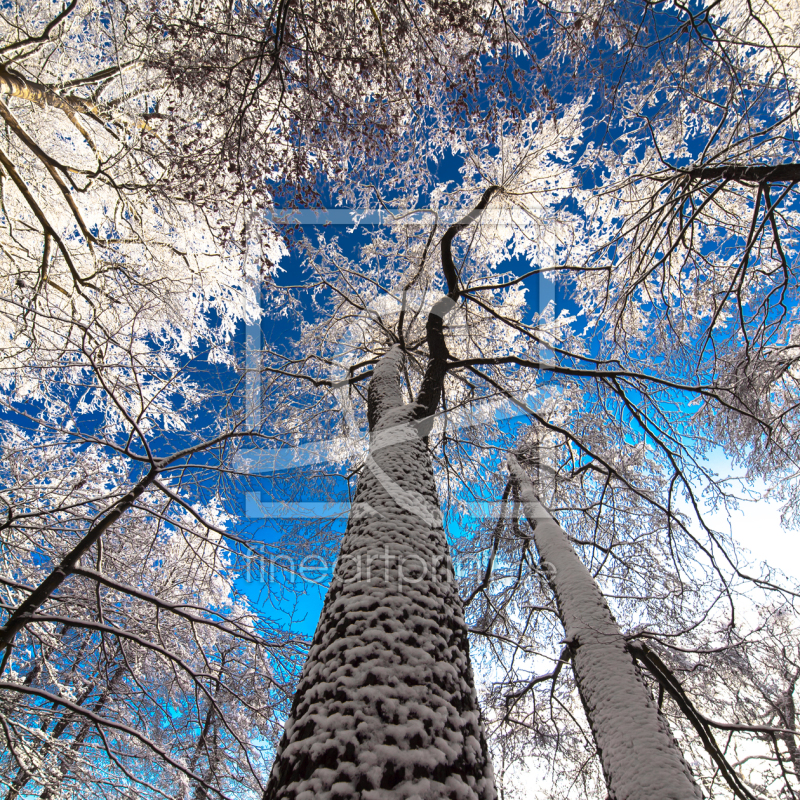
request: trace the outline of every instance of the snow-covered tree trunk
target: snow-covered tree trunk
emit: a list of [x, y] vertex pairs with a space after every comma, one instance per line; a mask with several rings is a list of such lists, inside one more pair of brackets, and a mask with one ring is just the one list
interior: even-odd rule
[[488, 800], [496, 795], [469, 659], [467, 631], [457, 591], [424, 433], [425, 405], [403, 403], [399, 377], [403, 353], [395, 346], [379, 361], [369, 386], [370, 453], [361, 475], [336, 568], [264, 797], [268, 800], [320, 797], [445, 798]]
[[626, 642], [596, 582], [573, 548], [564, 531], [540, 503], [530, 480], [514, 457], [508, 459], [509, 470], [518, 490], [525, 514], [532, 526], [534, 541], [555, 593], [560, 617], [565, 630], [565, 641], [571, 651], [574, 674], [604, 771], [610, 800], [700, 800], [702, 795], [665, 720], [660, 713], [626, 646]]

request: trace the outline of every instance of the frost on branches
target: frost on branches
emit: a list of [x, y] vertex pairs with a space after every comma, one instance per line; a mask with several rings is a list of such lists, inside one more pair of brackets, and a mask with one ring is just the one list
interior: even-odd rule
[[[3, 623], [2, 761], [10, 795], [51, 797], [85, 786], [105, 795], [204, 797], [229, 791], [262, 794], [266, 748], [278, 726], [300, 644], [257, 616], [233, 588], [253, 542], [238, 539], [228, 502], [238, 439], [253, 433], [290, 448], [317, 437], [339, 464], [354, 455], [364, 412], [358, 393], [372, 374], [372, 449], [363, 467], [365, 497], [350, 525], [359, 532], [386, 513], [386, 492], [439, 548], [436, 497], [397, 471], [392, 448], [422, 458], [420, 437], [385, 445], [392, 415], [407, 407], [381, 381], [395, 381], [394, 344], [404, 352], [403, 385], [432, 415], [439, 405], [448, 412], [421, 428], [446, 513], [464, 521], [468, 504], [502, 496], [499, 462], [509, 453], [544, 447], [553, 474], [549, 505], [599, 586], [649, 689], [707, 794], [742, 797], [797, 796], [797, 629], [776, 594], [796, 598], [792, 585], [770, 572], [749, 573], [731, 536], [708, 523], [700, 496], [732, 509], [736, 495], [702, 459], [720, 446], [785, 502], [788, 520], [800, 517], [798, 409], [798, 63], [800, 20], [796, 2], [612, 3], [367, 3], [110, 3], [73, 1], [62, 7], [34, 1], [3, 12], [0, 76], [0, 334], [3, 338]], [[483, 703], [490, 745], [513, 765], [534, 757], [552, 768], [550, 794], [606, 795], [598, 765], [621, 741], [585, 723], [556, 602], [513, 512], [496, 524], [475, 523], [453, 552], [468, 563], [462, 586], [469, 629], [492, 677]], [[275, 267], [285, 251], [267, 214], [277, 202], [319, 204], [318, 177], [342, 204], [414, 211], [389, 235], [379, 231], [353, 260], [328, 229], [305, 248], [308, 283], [279, 287]], [[237, 408], [233, 335], [260, 281], [277, 308], [297, 315], [299, 342], [264, 352], [265, 428], [250, 431]], [[498, 185], [495, 224], [476, 227], [449, 267], [447, 293], [462, 300], [441, 329], [429, 311], [443, 284], [429, 257], [449, 209], [461, 208], [488, 184]], [[555, 275], [558, 304], [532, 311], [534, 282]], [[456, 749], [443, 736], [434, 758], [474, 760], [483, 747]], [[753, 589], [772, 593], [752, 625], [740, 609]], [[456, 188], [430, 165], [453, 154], [463, 162]], [[393, 781], [412, 781], [415, 768], [394, 763]], [[334, 596], [325, 613], [347, 613]], [[505, 423], [509, 407], [526, 425]]]
[[[265, 763], [303, 644], [262, 615], [237, 591], [236, 578], [253, 553], [253, 542], [236, 534], [229, 501], [236, 493], [227, 470], [240, 438], [253, 434], [237, 405], [236, 324], [258, 316], [255, 287], [270, 277], [285, 250], [268, 216], [276, 189], [291, 200], [314, 184], [319, 171], [333, 174], [358, 151], [383, 152], [409, 109], [405, 72], [474, 51], [486, 28], [474, 9], [460, 15], [464, 37], [449, 31], [450, 3], [439, 4], [448, 18], [420, 9], [438, 38], [431, 58], [416, 59], [425, 39], [386, 3], [372, 3], [374, 15], [353, 18], [347, 4], [318, 13], [304, 4], [151, 3], [69, 2], [61, 6], [34, 0], [0, 12], [0, 337], [2, 341], [2, 630], [1, 763], [9, 795], [53, 797], [77, 790], [89, 794], [200, 797], [261, 790]], [[341, 104], [341, 116], [331, 114], [331, 96]], [[359, 126], [378, 132], [358, 141]], [[374, 104], [374, 95], [403, 101]]]

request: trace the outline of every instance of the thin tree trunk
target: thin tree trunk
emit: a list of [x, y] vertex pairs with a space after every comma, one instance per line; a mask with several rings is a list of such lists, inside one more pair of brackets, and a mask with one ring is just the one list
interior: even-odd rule
[[[220, 758], [220, 749], [218, 745], [218, 726], [215, 709], [215, 703], [222, 687], [222, 679], [227, 653], [221, 655], [221, 661], [214, 692], [214, 702], [209, 701], [203, 727], [190, 763], [190, 769], [194, 771], [201, 755], [205, 751], [208, 757], [208, 764], [204, 779], [207, 783], [211, 783], [213, 777]], [[194, 800], [206, 800], [208, 796], [207, 787], [199, 782], [194, 789]], [[211, 740], [209, 749], [209, 739]]]
[[370, 453], [360, 479], [335, 572], [264, 796], [265, 800], [319, 796], [400, 798], [415, 797], [490, 800], [496, 796], [469, 658], [467, 633], [442, 524], [429, 454], [418, 427], [426, 409], [419, 403], [403, 405], [399, 377], [403, 354], [396, 346], [379, 361], [369, 387]]
[[[88, 722], [83, 722], [78, 732], [69, 745], [65, 754], [59, 761], [60, 777], [55, 787], [44, 787], [40, 795], [40, 800], [50, 800], [61, 785], [69, 772], [69, 765], [66, 759], [66, 753], [76, 753], [92, 728]], [[109, 684], [92, 706], [90, 710], [94, 715], [102, 711], [108, 699], [112, 696], [126, 669], [124, 663], [116, 669]], [[55, 729], [52, 735], [54, 739], [59, 738], [70, 722], [74, 721], [74, 714], [72, 719], [67, 719]]]
[[81, 557], [87, 553], [109, 527], [118, 521], [158, 476], [158, 470], [153, 466], [144, 477], [127, 493], [112, 505], [102, 518], [93, 523], [84, 536], [18, 607], [13, 611], [0, 629], [0, 647], [6, 648], [6, 655], [0, 667], [0, 674], [4, 670], [16, 634], [27, 624], [29, 618], [49, 599], [52, 594], [73, 571], [80, 561]]
[[[201, 739], [198, 743], [198, 748], [202, 747], [208, 749], [208, 739], [211, 738], [210, 751], [208, 758], [208, 764], [204, 779], [210, 785], [213, 778], [220, 759], [220, 750], [218, 742], [218, 732], [219, 728], [213, 708], [213, 706], [210, 706], [208, 712], [204, 729]], [[194, 796], [194, 800], [207, 800], [208, 796], [208, 789], [206, 785], [198, 783], [195, 788]]]
[[0, 68], [0, 95], [12, 96], [29, 101], [43, 108], [49, 106], [61, 109], [70, 116], [79, 113], [90, 115], [98, 114], [99, 109], [96, 105], [76, 95], [62, 96], [49, 87], [27, 79], [21, 75], [10, 70], [3, 64]]
[[[786, 670], [786, 676], [788, 683], [787, 689], [776, 705], [779, 710], [779, 715], [783, 728], [793, 731], [796, 731], [796, 711], [793, 694], [800, 675], [800, 669], [792, 676]], [[792, 763], [796, 778], [800, 781], [800, 753], [797, 747], [795, 734], [784, 731], [780, 736], [786, 747]], [[784, 658], [786, 657], [784, 648]]]
[[[5, 796], [5, 800], [15, 800], [22, 789], [33, 776], [28, 770], [20, 767]], [[52, 745], [52, 741], [59, 738], [70, 721], [72, 716], [68, 711], [55, 725], [49, 735], [49, 739], [44, 741], [39, 752], [40, 756], [46, 755]], [[39, 675], [42, 665], [47, 659], [48, 651], [52, 651], [53, 647], [48, 647], [42, 654], [32, 670], [27, 675], [23, 685], [30, 686]], [[74, 676], [77, 669], [83, 662], [83, 656], [88, 640], [84, 638], [64, 680], [67, 681]], [[78, 704], [82, 705], [91, 694], [94, 689], [95, 684], [90, 684], [77, 699]], [[43, 732], [47, 731], [49, 724], [46, 716], [40, 727]], [[63, 637], [69, 629], [68, 625], [63, 625], [59, 638]], [[58, 707], [56, 703], [52, 705], [54, 712]]]
[[700, 800], [702, 795], [665, 720], [661, 715], [629, 652], [624, 639], [596, 582], [576, 553], [563, 530], [540, 503], [529, 478], [514, 457], [508, 459], [510, 472], [519, 492], [525, 514], [531, 524], [535, 543], [555, 593], [566, 642], [571, 649], [574, 674], [603, 768], [610, 800]]

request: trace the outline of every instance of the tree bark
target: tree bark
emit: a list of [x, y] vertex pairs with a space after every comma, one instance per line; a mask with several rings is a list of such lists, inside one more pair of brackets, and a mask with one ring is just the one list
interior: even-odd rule
[[695, 167], [684, 173], [695, 179], [710, 181], [722, 179], [744, 182], [760, 183], [769, 182], [795, 182], [800, 181], [800, 164], [792, 163], [770, 165], [747, 165], [727, 164], [712, 166]]
[[495, 797], [493, 776], [469, 659], [467, 633], [443, 527], [429, 454], [419, 428], [426, 409], [421, 403], [403, 404], [399, 377], [403, 353], [395, 346], [378, 363], [369, 387], [370, 453], [360, 479], [334, 574], [263, 800], [322, 797], [359, 798], [462, 798], [466, 800], [490, 800]]
[[560, 617], [565, 631], [565, 640], [571, 651], [574, 674], [603, 768], [610, 800], [701, 800], [702, 794], [693, 777], [666, 722], [659, 712], [626, 646], [626, 642], [596, 582], [573, 548], [563, 530], [539, 502], [530, 480], [514, 457], [508, 459], [509, 469], [522, 501], [524, 512], [532, 527], [534, 541], [555, 593]]
[[93, 115], [99, 112], [97, 106], [78, 96], [72, 95], [66, 97], [59, 94], [49, 87], [27, 79], [21, 75], [10, 70], [4, 65], [0, 65], [0, 95], [7, 95], [30, 101], [43, 108], [47, 106], [58, 108], [71, 116], [77, 113]]
[[796, 711], [793, 694], [797, 681], [800, 676], [800, 670], [793, 676], [787, 674], [788, 684], [786, 691], [778, 700], [776, 706], [779, 710], [779, 716], [783, 728], [788, 729], [780, 735], [787, 749], [796, 776], [800, 781], [800, 754], [796, 743], [795, 734], [789, 733], [788, 730], [796, 731]]
[[[126, 670], [124, 663], [116, 669], [108, 685], [91, 707], [92, 714], [99, 714], [103, 709], [107, 701], [114, 693]], [[54, 797], [69, 771], [70, 767], [66, 759], [66, 753], [60, 760], [60, 777], [55, 787], [51, 786], [45, 787], [40, 794], [40, 800], [49, 800]], [[91, 727], [89, 721], [84, 721], [75, 737], [70, 743], [67, 753], [76, 753], [90, 731]], [[57, 726], [52, 735], [52, 739], [59, 738], [70, 722], [74, 721], [75, 714], [71, 712], [65, 712], [65, 720]]]

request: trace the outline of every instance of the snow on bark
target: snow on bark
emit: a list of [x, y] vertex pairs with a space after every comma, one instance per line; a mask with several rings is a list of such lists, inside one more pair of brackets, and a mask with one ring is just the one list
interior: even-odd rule
[[427, 448], [417, 429], [420, 405], [402, 403], [399, 380], [402, 352], [394, 347], [377, 366], [368, 391], [371, 432], [370, 455], [360, 478], [339, 558], [263, 800], [326, 800], [333, 797], [372, 800], [418, 799], [494, 800], [494, 781], [469, 659], [467, 631], [457, 591]]
[[699, 800], [703, 797], [666, 722], [659, 712], [626, 647], [626, 643], [596, 582], [575, 551], [563, 530], [540, 503], [529, 479], [514, 457], [508, 459], [509, 470], [519, 492], [525, 514], [532, 526], [535, 544], [553, 586], [567, 643], [572, 651], [572, 662], [576, 680], [605, 774], [610, 800]]

